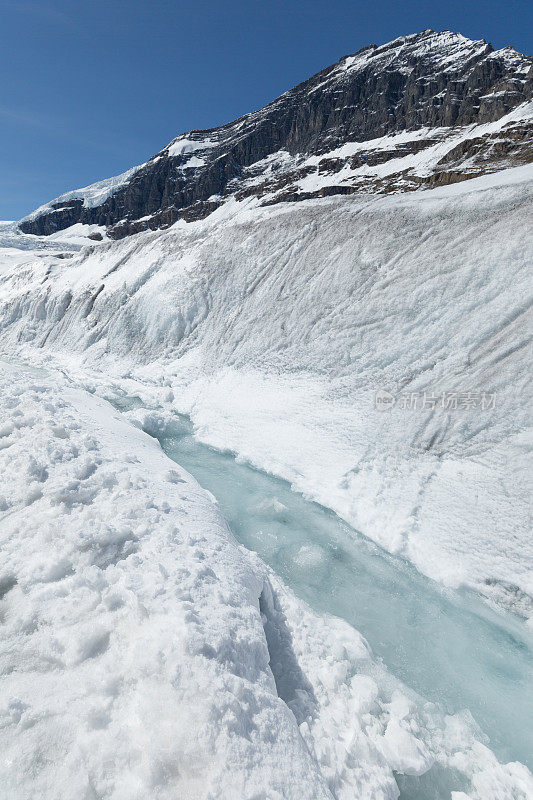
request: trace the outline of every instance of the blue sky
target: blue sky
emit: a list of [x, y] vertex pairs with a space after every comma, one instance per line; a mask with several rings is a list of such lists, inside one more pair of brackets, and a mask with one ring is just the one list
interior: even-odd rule
[[488, 2], [445, 0], [434, 2], [311, 0], [307, 2], [240, 0], [182, 2], [159, 0], [0, 0], [0, 127], [0, 219], [16, 219], [60, 193], [118, 173], [146, 160], [182, 131], [219, 125], [261, 106], [340, 57], [370, 43], [383, 43], [397, 36], [429, 28], [457, 30], [472, 38], [485, 38], [497, 48], [509, 44], [530, 54], [532, 13], [526, 1]]

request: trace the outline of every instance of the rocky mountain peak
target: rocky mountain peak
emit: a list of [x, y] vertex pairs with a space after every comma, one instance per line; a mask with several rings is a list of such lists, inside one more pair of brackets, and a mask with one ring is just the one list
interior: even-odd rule
[[484, 39], [475, 41], [450, 31], [425, 30], [420, 33], [403, 36], [381, 46], [373, 44], [343, 58], [287, 92], [263, 108], [220, 127], [180, 135], [146, 163], [122, 175], [64, 195], [42, 207], [19, 223], [24, 233], [49, 234], [78, 222], [105, 227], [112, 238], [170, 225], [178, 219], [193, 220], [204, 217], [230, 198], [251, 199], [262, 204], [303, 200], [331, 194], [407, 191], [461, 180], [529, 161], [533, 155], [531, 131], [532, 60], [508, 46], [496, 52]]

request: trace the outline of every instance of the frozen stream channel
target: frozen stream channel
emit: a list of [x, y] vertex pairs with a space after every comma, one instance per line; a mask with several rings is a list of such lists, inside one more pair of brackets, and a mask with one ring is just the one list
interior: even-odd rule
[[[291, 490], [287, 483], [238, 461], [232, 454], [217, 451], [195, 440], [190, 420], [176, 414], [174, 421], [156, 435], [166, 453], [196, 477], [200, 484], [214, 494], [236, 538], [248, 548], [256, 551], [313, 609], [343, 617], [366, 637], [374, 652], [399, 679], [449, 713], [468, 708], [500, 759], [521, 761], [531, 767], [533, 703], [531, 690], [533, 637], [523, 622], [511, 614], [494, 610], [471, 593], [446, 589], [420, 575], [410, 564], [381, 550], [340, 520], [336, 515]], [[405, 786], [401, 797], [441, 797], [424, 787]], [[122, 398], [114, 403], [124, 411], [140, 404], [137, 398]]]

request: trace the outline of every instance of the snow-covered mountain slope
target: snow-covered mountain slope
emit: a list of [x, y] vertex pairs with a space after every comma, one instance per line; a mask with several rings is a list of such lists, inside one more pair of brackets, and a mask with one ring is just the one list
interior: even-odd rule
[[262, 204], [301, 200], [316, 196], [371, 191], [386, 193], [452, 183], [532, 161], [532, 60], [509, 47], [496, 51], [484, 41], [472, 41], [458, 33], [429, 31], [402, 37], [380, 47], [373, 44], [325, 69], [260, 110], [218, 128], [186, 133], [174, 140], [148, 162], [117, 177], [65, 194], [38, 209], [19, 223], [26, 233], [49, 235], [76, 223], [104, 225], [113, 239], [144, 230], [166, 227], [179, 219], [201, 219], [232, 198], [259, 197]]
[[528, 800], [533, 790], [531, 774], [519, 762], [502, 765], [480, 740], [468, 714], [445, 716], [401, 685], [378, 664], [357, 632], [340, 620], [314, 614], [254, 555], [237, 544], [209, 495], [163, 454], [155, 442], [129, 423], [101, 399], [73, 387], [61, 375], [0, 364], [0, 470], [2, 474], [0, 600], [3, 646], [0, 658], [0, 698], [1, 786], [9, 800], [91, 798], [131, 800], [194, 798], [205, 800], [396, 799], [399, 792], [392, 772], [414, 776], [433, 770], [436, 786], [452, 788], [454, 800]]
[[522, 167], [447, 187], [404, 195], [333, 198], [259, 208], [255, 199], [227, 204], [205, 220], [90, 246], [68, 260], [48, 255], [15, 263], [6, 256], [0, 291], [0, 320], [3, 351], [52, 354], [74, 370], [76, 362], [174, 387], [174, 406], [190, 414], [203, 440], [236, 453], [288, 480], [297, 488], [332, 509], [381, 545], [412, 560], [423, 573], [453, 586], [464, 583], [528, 616], [531, 612], [531, 550], [527, 461], [531, 447], [527, 431], [531, 243], [529, 233], [532, 167]]

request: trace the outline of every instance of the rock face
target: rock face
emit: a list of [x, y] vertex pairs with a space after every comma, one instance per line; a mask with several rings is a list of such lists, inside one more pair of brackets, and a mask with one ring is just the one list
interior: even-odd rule
[[457, 181], [532, 160], [532, 59], [516, 52], [511, 46], [495, 52], [484, 40], [474, 42], [457, 33], [424, 31], [381, 46], [371, 45], [325, 69], [260, 110], [221, 127], [181, 135], [148, 162], [118, 177], [59, 197], [21, 221], [20, 228], [27, 233], [47, 235], [78, 222], [105, 226], [110, 237], [117, 238], [143, 230], [169, 226], [179, 218], [189, 221], [204, 217], [230, 198], [258, 197], [263, 204], [299, 200], [317, 196], [364, 191], [402, 191]]

